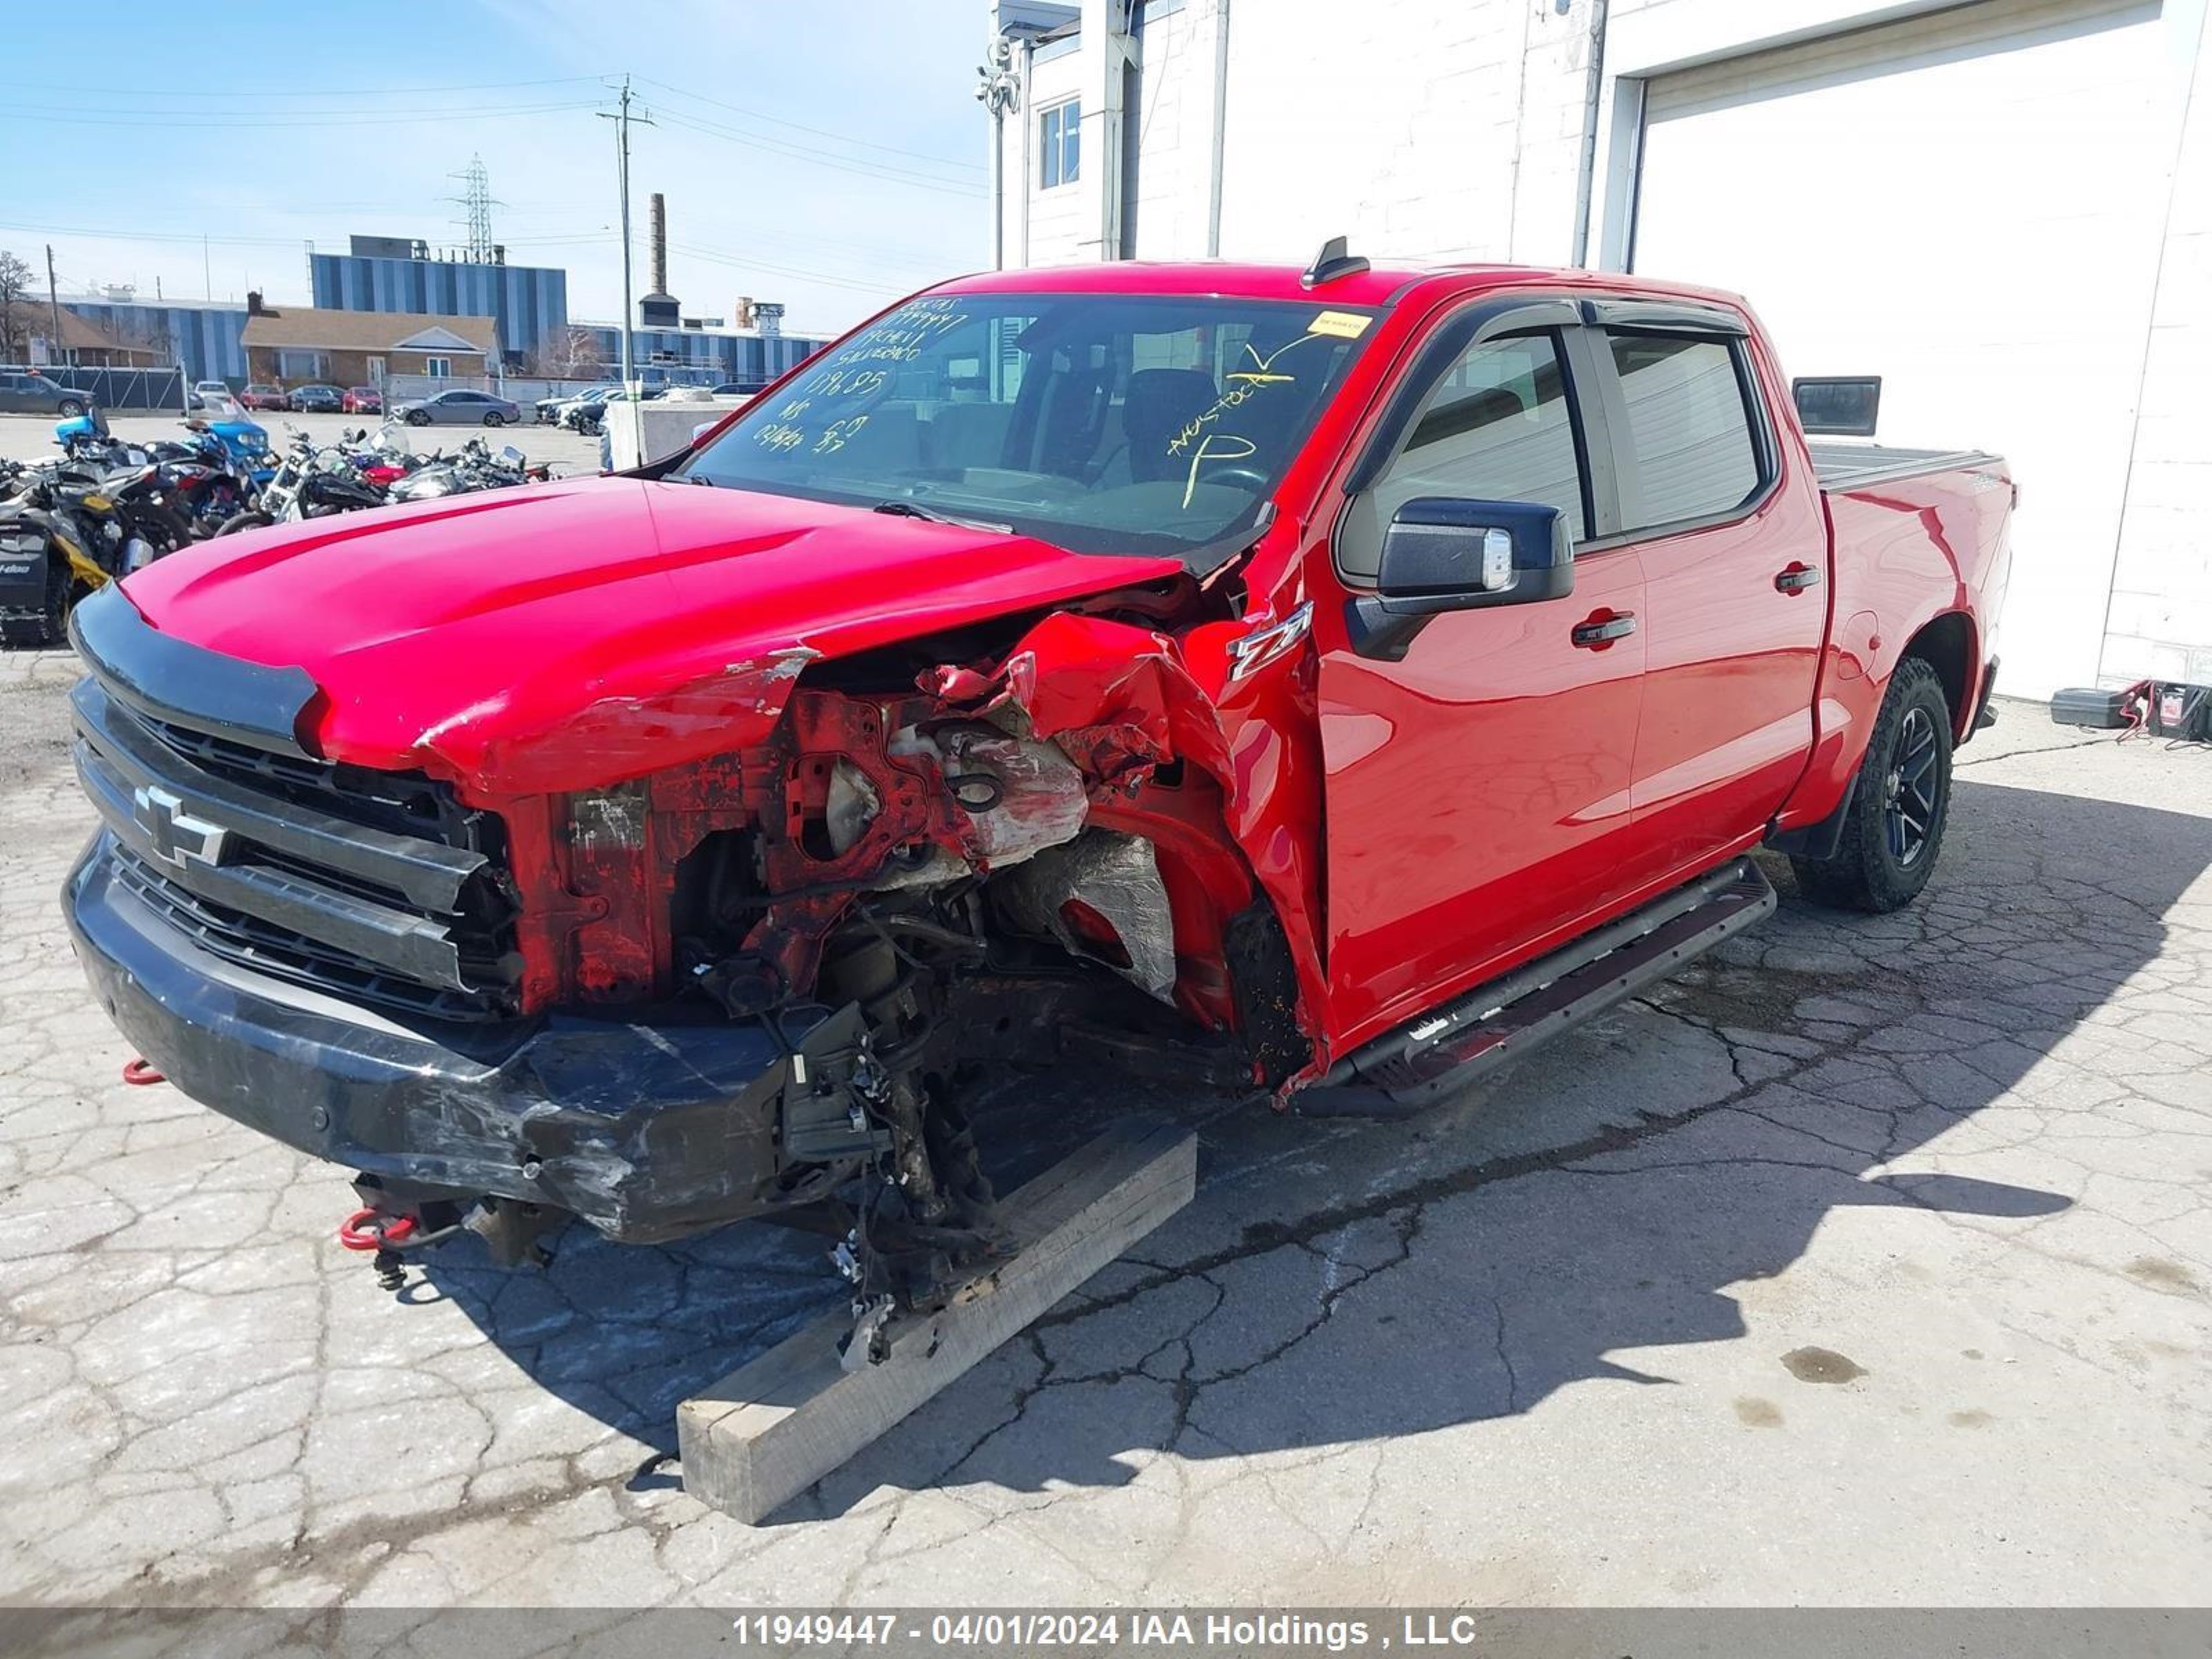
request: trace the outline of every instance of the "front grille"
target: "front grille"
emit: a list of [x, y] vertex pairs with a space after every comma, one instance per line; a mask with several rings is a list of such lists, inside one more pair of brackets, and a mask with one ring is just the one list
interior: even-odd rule
[[131, 706], [97, 675], [74, 693], [78, 775], [113, 839], [117, 882], [157, 918], [212, 956], [273, 977], [401, 1014], [453, 1022], [499, 1020], [518, 1013], [520, 971], [503, 823], [495, 815], [465, 806], [447, 785], [419, 774], [386, 773], [279, 752]]
[[[246, 912], [205, 901], [165, 878], [132, 854], [118, 848], [113, 867], [118, 882], [172, 927], [190, 937], [210, 954], [288, 981], [328, 990], [356, 1002], [434, 1018], [469, 1021], [495, 1018], [509, 1011], [480, 992], [454, 991], [428, 985], [380, 969], [365, 959], [263, 921]], [[479, 970], [496, 973], [496, 963], [478, 963]]]

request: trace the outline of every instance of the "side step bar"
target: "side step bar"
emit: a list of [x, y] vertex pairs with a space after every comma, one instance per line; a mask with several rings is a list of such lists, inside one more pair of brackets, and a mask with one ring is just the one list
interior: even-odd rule
[[1481, 986], [1382, 1036], [1338, 1061], [1318, 1083], [1292, 1097], [1293, 1109], [1305, 1115], [1379, 1115], [1419, 1110], [1525, 1053], [1544, 1040], [1603, 1013], [1774, 912], [1777, 895], [1757, 865], [1747, 856], [1732, 862], [1526, 966]]

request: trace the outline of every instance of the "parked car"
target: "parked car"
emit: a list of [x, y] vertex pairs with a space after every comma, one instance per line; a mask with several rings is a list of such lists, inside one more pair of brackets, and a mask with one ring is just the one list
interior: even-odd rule
[[416, 427], [437, 423], [465, 423], [493, 427], [520, 422], [522, 412], [515, 403], [483, 392], [462, 389], [449, 389], [424, 398], [401, 402], [392, 405], [392, 415]]
[[333, 386], [313, 384], [293, 388], [289, 393], [291, 408], [297, 412], [336, 413], [343, 410], [346, 394], [342, 389]]
[[383, 407], [382, 394], [379, 388], [373, 386], [355, 386], [346, 391], [342, 400], [343, 413], [381, 413]]
[[36, 371], [0, 371], [0, 412], [41, 414], [69, 418], [84, 414], [93, 403], [88, 394], [64, 386]]
[[761, 380], [732, 381], [718, 384], [710, 388], [711, 395], [718, 397], [735, 396], [748, 397], [755, 395], [765, 389], [769, 382]]
[[233, 394], [226, 381], [219, 379], [204, 379], [195, 382], [191, 389], [191, 398], [194, 404], [203, 408], [217, 407], [232, 400]]
[[250, 410], [264, 411], [289, 411], [292, 406], [289, 394], [280, 386], [264, 383], [253, 383], [246, 386], [239, 395], [238, 400], [241, 406]]
[[1878, 912], [1911, 902], [1943, 854], [1954, 751], [1988, 718], [2014, 489], [1988, 454], [1808, 447], [1768, 337], [1737, 298], [1622, 274], [1500, 268], [1372, 269], [1334, 244], [1310, 269], [1122, 264], [963, 278], [892, 308], [671, 463], [481, 495], [462, 514], [367, 514], [261, 532], [245, 569], [187, 550], [79, 607], [78, 764], [103, 822], [64, 894], [96, 1000], [186, 1096], [361, 1176], [362, 1230], [437, 1234], [465, 1213], [501, 1261], [568, 1216], [618, 1240], [659, 1241], [768, 1212], [838, 1233], [856, 1298], [925, 1307], [993, 1225], [963, 1099], [971, 1067], [1062, 1054], [1130, 1056], [1318, 1109], [1418, 1106], [1640, 991], [1775, 907], [1754, 848], [1787, 854], [1807, 900]]

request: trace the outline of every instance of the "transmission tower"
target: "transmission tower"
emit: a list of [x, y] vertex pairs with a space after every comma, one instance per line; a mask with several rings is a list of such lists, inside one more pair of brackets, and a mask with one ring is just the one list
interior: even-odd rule
[[488, 173], [480, 155], [474, 155], [465, 171], [450, 176], [465, 182], [465, 195], [449, 199], [465, 206], [466, 220], [454, 222], [466, 225], [468, 260], [489, 264], [494, 256], [491, 227], [491, 208], [502, 205], [489, 195]]

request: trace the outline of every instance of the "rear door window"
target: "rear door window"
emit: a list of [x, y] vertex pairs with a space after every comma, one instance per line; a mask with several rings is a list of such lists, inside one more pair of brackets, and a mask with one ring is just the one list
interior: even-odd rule
[[1634, 331], [1609, 333], [1607, 338], [1626, 415], [1627, 433], [1614, 435], [1620, 461], [1624, 529], [1632, 532], [1726, 514], [1747, 504], [1761, 489], [1761, 465], [1739, 344], [1722, 337]]

